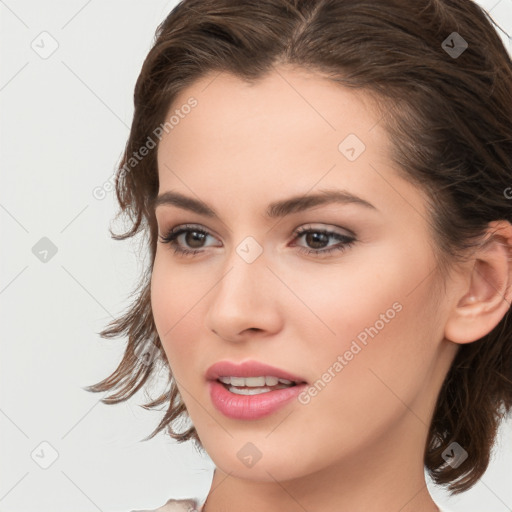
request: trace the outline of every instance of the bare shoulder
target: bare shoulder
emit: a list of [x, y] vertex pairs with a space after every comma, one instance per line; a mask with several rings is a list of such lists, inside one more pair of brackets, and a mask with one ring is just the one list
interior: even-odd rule
[[133, 510], [129, 512], [201, 512], [201, 508], [199, 503], [194, 499], [169, 499], [165, 504], [156, 509], [148, 510]]

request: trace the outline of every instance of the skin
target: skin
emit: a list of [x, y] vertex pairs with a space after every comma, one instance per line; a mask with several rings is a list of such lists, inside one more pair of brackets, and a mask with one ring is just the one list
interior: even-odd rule
[[[207, 203], [221, 216], [214, 219], [170, 205], [160, 205], [155, 210], [159, 234], [165, 236], [170, 229], [188, 223], [210, 233], [203, 241], [182, 234], [177, 241], [182, 248], [203, 250], [192, 257], [175, 254], [171, 246], [159, 241], [152, 275], [151, 299], [155, 323], [174, 377], [198, 435], [216, 467], [205, 512], [265, 511], [437, 512], [425, 485], [423, 452], [436, 398], [460, 344], [474, 341], [497, 325], [509, 307], [511, 274], [505, 248], [512, 238], [511, 224], [497, 223], [502, 237], [448, 277], [438, 274], [423, 192], [399, 177], [390, 156], [390, 144], [379, 113], [365, 92], [349, 90], [304, 70], [281, 66], [252, 87], [228, 73], [209, 74], [182, 91], [168, 113], [195, 97], [199, 104], [163, 137], [158, 148], [159, 192], [176, 191]], [[364, 329], [372, 326], [396, 303], [402, 307], [367, 343], [306, 405], [295, 400], [264, 419], [245, 421], [227, 418], [217, 411], [210, 400], [205, 374], [208, 367], [219, 360], [241, 361], [254, 359], [285, 369], [312, 384], [322, 377]], [[329, 188], [346, 190], [373, 204], [376, 210], [353, 204], [322, 205], [278, 219], [264, 217], [268, 203]], [[326, 255], [302, 254], [300, 247], [319, 251], [342, 245], [336, 238], [316, 239], [293, 235], [299, 227], [325, 229], [357, 238], [350, 247]], [[352, 132], [367, 146], [355, 161], [349, 161], [337, 147]], [[250, 264], [235, 251], [248, 235], [257, 241], [263, 253]], [[243, 464], [236, 453], [250, 441], [263, 455], [251, 468]]]

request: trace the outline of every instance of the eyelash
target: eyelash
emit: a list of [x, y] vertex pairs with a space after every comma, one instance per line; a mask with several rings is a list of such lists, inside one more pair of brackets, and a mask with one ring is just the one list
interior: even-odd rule
[[[328, 249], [310, 249], [303, 247], [299, 247], [299, 251], [306, 254], [321, 257], [339, 251], [343, 252], [352, 246], [356, 241], [356, 238], [323, 229], [305, 228], [300, 228], [294, 232], [295, 238], [310, 233], [320, 233], [339, 240], [343, 245], [334, 246]], [[175, 241], [182, 234], [192, 232], [198, 233], [206, 235], [211, 235], [206, 231], [194, 226], [186, 226], [171, 229], [165, 236], [160, 235], [161, 242], [168, 244], [173, 248], [174, 252], [182, 256], [192, 257], [204, 250], [198, 249], [193, 250], [180, 248]]]

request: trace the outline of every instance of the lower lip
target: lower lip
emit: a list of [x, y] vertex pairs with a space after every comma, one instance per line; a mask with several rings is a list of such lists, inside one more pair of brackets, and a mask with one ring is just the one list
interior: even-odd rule
[[307, 384], [303, 383], [290, 387], [254, 395], [239, 395], [231, 392], [227, 389], [220, 382], [216, 381], [209, 381], [209, 388], [210, 396], [214, 406], [223, 414], [229, 418], [247, 420], [252, 420], [261, 418], [271, 414], [285, 405], [298, 395], [306, 388]]

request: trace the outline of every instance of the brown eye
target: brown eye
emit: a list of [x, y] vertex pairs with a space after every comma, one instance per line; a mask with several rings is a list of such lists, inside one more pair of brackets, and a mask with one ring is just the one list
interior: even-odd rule
[[[211, 235], [207, 232], [197, 227], [191, 226], [184, 226], [172, 229], [164, 236], [160, 236], [160, 240], [162, 243], [169, 244], [173, 248], [175, 253], [185, 255], [193, 255], [203, 251], [200, 250], [205, 247], [204, 243], [207, 237]], [[180, 236], [182, 240], [178, 240]]]
[[311, 248], [317, 249], [321, 249], [325, 247], [329, 240], [329, 236], [325, 233], [313, 232], [307, 232], [304, 239], [309, 246], [314, 246]]
[[201, 248], [201, 244], [204, 243], [205, 236], [208, 236], [204, 232], [196, 231], [192, 231], [190, 230], [181, 234], [185, 234], [184, 238], [186, 245], [195, 248]]
[[[300, 238], [302, 237], [308, 247], [299, 246], [299, 250], [307, 254], [311, 254], [321, 256], [332, 253], [336, 251], [342, 251], [346, 250], [354, 244], [357, 238], [350, 236], [341, 234], [336, 232], [321, 229], [307, 228], [296, 231], [296, 238]], [[325, 248], [331, 238], [332, 239], [338, 240], [338, 243], [329, 248]]]

